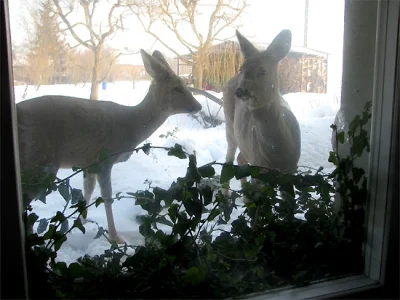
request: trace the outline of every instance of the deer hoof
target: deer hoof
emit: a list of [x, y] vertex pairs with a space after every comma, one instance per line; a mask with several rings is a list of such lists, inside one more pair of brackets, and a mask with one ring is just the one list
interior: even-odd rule
[[113, 237], [110, 237], [110, 240], [113, 244], [113, 242], [117, 244], [125, 244], [125, 239], [119, 235], [117, 235]]

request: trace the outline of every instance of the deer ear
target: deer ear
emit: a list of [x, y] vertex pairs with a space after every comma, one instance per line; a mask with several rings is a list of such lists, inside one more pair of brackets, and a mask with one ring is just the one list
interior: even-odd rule
[[277, 63], [283, 59], [288, 53], [290, 51], [291, 45], [292, 35], [290, 30], [284, 29], [286, 30], [283, 30], [276, 36], [268, 47], [265, 51], [266, 54], [270, 57]]
[[146, 72], [154, 79], [159, 80], [166, 79], [170, 76], [168, 70], [165, 65], [153, 57], [143, 50], [141, 49], [140, 51]]
[[152, 56], [165, 66], [170, 73], [172, 72], [174, 74], [173, 70], [172, 70], [167, 61], [160, 51], [156, 50], [155, 50], [152, 55]]
[[238, 39], [240, 47], [241, 52], [245, 59], [246, 59], [258, 53], [259, 52], [250, 41], [248, 41], [237, 29], [236, 31], [236, 35]]

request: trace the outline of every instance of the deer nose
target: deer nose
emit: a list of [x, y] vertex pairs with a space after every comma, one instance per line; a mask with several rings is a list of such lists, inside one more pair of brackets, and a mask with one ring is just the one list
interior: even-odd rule
[[246, 89], [238, 88], [237, 88], [235, 92], [235, 96], [239, 98], [242, 98], [243, 96], [248, 95], [248, 91]]

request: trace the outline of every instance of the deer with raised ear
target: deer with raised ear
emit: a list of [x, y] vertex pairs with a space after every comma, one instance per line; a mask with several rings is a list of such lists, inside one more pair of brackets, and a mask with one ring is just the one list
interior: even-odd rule
[[[291, 32], [283, 29], [273, 40], [266, 50], [260, 51], [237, 30], [236, 33], [244, 60], [239, 72], [223, 88], [223, 106], [225, 115], [227, 147], [226, 162], [234, 162], [236, 149], [240, 148], [237, 158], [238, 165], [248, 164], [272, 169], [276, 169], [282, 173], [294, 171], [300, 158], [301, 146], [301, 134], [299, 124], [287, 103], [280, 94], [278, 69], [279, 63], [287, 54], [291, 47]], [[222, 190], [225, 195], [229, 194], [228, 188]], [[242, 184], [248, 180], [241, 179]]]
[[[100, 151], [106, 149], [112, 154], [118, 153], [101, 162], [101, 170], [98, 174], [88, 172], [84, 178], [84, 198], [89, 202], [95, 187], [96, 179], [100, 186], [101, 194], [104, 201], [110, 240], [117, 243], [123, 243], [124, 239], [117, 233], [112, 210], [112, 194], [111, 171], [114, 164], [127, 161], [133, 153], [132, 149], [149, 137], [164, 123], [169, 116], [182, 113], [196, 113], [203, 107], [193, 96], [184, 83], [172, 70], [163, 56], [159, 51], [154, 51], [152, 56], [141, 49], [141, 54], [146, 72], [153, 78], [147, 94], [141, 103], [133, 107], [120, 105], [109, 101], [98, 101], [66, 96], [50, 95], [39, 97], [21, 102], [17, 104], [18, 137], [19, 141], [20, 165], [22, 173], [27, 171], [35, 183], [42, 175], [57, 174], [58, 168], [86, 167], [97, 162]], [[23, 204], [25, 209], [33, 200], [38, 197], [40, 191], [32, 185], [23, 190], [24, 198]]]

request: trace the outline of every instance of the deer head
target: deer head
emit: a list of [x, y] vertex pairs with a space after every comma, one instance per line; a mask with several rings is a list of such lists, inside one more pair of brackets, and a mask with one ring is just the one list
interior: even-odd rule
[[159, 51], [155, 50], [151, 56], [143, 50], [141, 50], [141, 54], [144, 64], [144, 66], [148, 74], [153, 78], [152, 85], [156, 85], [157, 88], [150, 87], [150, 91], [154, 90], [159, 95], [153, 95], [153, 98], [158, 99], [164, 99], [163, 103], [156, 103], [164, 107], [159, 107], [165, 114], [170, 115], [182, 113], [195, 113], [201, 110], [202, 106], [193, 96], [186, 86], [183, 80], [173, 72], [163, 55]]
[[241, 53], [244, 57], [244, 61], [240, 69], [238, 76], [238, 84], [235, 93], [235, 97], [245, 102], [250, 107], [254, 108], [264, 106], [269, 106], [274, 100], [279, 99], [279, 90], [278, 67], [279, 62], [287, 55], [291, 47], [291, 32], [288, 30], [282, 30], [273, 40], [266, 50], [258, 51], [238, 30], [236, 33], [240, 46]]

